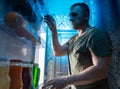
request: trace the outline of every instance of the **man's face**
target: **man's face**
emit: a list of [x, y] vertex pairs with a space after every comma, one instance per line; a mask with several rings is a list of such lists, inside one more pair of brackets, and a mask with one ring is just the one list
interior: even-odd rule
[[74, 6], [71, 10], [69, 16], [70, 16], [70, 20], [71, 24], [74, 29], [79, 29], [81, 26], [81, 24], [82, 26], [84, 22], [82, 12], [80, 11], [82, 11], [80, 7], [81, 6]]

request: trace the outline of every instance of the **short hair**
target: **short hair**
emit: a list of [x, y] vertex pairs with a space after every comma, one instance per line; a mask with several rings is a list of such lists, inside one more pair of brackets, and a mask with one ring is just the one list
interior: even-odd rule
[[80, 6], [82, 10], [82, 12], [84, 16], [88, 16], [89, 18], [90, 11], [88, 5], [84, 3], [77, 3], [73, 4], [70, 8], [70, 10], [76, 6]]

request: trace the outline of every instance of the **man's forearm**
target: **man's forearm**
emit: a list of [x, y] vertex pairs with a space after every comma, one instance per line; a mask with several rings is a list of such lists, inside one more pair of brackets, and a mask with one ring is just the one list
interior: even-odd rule
[[53, 49], [55, 53], [58, 52], [59, 52], [60, 46], [58, 39], [58, 36], [57, 31], [53, 31], [55, 32], [52, 32], [52, 43]]
[[72, 84], [77, 85], [83, 85], [92, 83], [98, 80], [106, 78], [106, 76], [107, 74], [105, 69], [103, 69], [103, 70], [98, 68], [94, 66], [91, 66], [89, 67], [83, 71], [77, 74], [73, 75], [67, 77], [67, 81], [68, 85]]

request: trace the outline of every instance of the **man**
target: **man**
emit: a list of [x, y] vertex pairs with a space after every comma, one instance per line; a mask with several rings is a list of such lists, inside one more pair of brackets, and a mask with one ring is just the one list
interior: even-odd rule
[[60, 45], [59, 40], [58, 42], [57, 30], [55, 21], [52, 16], [48, 15], [47, 14], [44, 18], [45, 21], [48, 25], [51, 31], [52, 35], [52, 37], [53, 49], [56, 56], [61, 56], [67, 54], [69, 59], [69, 67], [70, 75], [68, 76], [63, 76], [49, 81], [44, 84], [43, 89], [47, 87], [50, 87], [50, 89], [63, 89], [67, 86], [72, 85], [71, 88], [72, 89], [109, 89], [108, 85], [107, 80], [111, 58], [112, 53], [111, 44], [108, 36], [102, 31], [96, 28], [90, 26], [88, 22], [89, 20], [89, 16], [90, 12], [88, 6], [84, 3], [75, 3], [72, 7], [71, 5], [69, 17], [70, 15], [70, 21], [73, 28], [78, 31], [78, 34], [77, 34], [71, 38], [68, 42], [63, 45]]

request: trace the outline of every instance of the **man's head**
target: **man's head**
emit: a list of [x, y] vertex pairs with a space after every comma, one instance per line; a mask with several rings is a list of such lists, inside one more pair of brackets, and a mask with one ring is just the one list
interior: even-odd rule
[[74, 29], [79, 29], [80, 27], [86, 25], [84, 24], [88, 24], [89, 16], [90, 13], [89, 8], [85, 3], [77, 3], [73, 4], [70, 8], [70, 12], [69, 17], [70, 15], [70, 20]]

